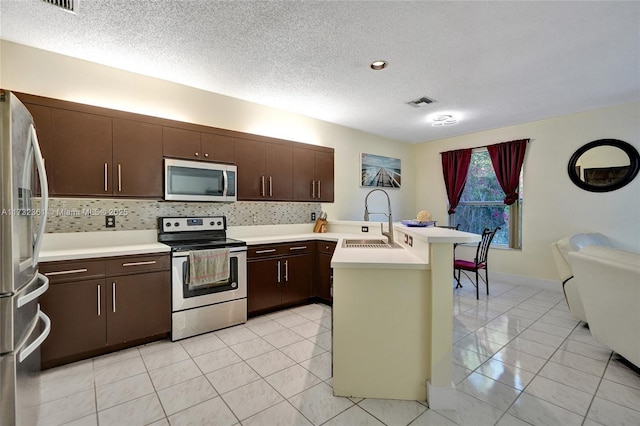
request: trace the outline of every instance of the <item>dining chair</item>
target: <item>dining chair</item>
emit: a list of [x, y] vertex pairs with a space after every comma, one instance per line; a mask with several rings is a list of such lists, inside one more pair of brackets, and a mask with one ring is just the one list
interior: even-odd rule
[[[495, 235], [501, 228], [497, 227], [492, 231], [488, 228], [483, 229], [482, 237], [477, 246], [475, 257], [473, 261], [455, 258], [455, 246], [454, 249], [454, 277], [457, 283], [456, 288], [460, 288], [463, 287], [460, 281], [462, 272], [471, 281], [471, 277], [466, 272], [471, 272], [475, 273], [476, 298], [479, 299], [479, 278], [485, 282], [486, 286], [487, 296], [489, 293], [487, 260], [490, 245]], [[478, 273], [483, 268], [485, 272], [485, 276], [484, 278]]]

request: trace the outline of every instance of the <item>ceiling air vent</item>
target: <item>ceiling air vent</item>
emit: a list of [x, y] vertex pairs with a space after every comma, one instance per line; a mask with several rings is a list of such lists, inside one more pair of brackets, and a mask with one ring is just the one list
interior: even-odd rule
[[408, 102], [408, 104], [414, 107], [421, 107], [430, 104], [434, 102], [435, 101], [426, 97], [421, 97], [421, 98]]
[[41, 0], [46, 3], [59, 7], [68, 12], [75, 13], [76, 13], [78, 7], [79, 1], [80, 0]]

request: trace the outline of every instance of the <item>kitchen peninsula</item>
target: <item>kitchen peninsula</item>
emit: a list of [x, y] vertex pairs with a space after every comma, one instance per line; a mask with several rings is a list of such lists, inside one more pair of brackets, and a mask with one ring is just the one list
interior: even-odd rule
[[456, 393], [451, 378], [452, 325], [453, 307], [452, 281], [453, 243], [471, 243], [479, 241], [479, 235], [441, 228], [409, 228], [395, 223], [396, 240], [403, 248], [369, 249], [343, 248], [339, 242], [331, 263], [333, 270], [333, 386], [335, 396], [416, 400], [427, 400], [431, 408], [456, 408]]

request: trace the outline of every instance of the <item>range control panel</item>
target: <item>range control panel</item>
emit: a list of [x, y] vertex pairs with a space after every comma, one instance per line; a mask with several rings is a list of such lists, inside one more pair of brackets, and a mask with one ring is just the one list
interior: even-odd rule
[[160, 232], [166, 233], [171, 232], [200, 231], [209, 231], [226, 230], [226, 216], [212, 216], [210, 217], [167, 217], [161, 218], [159, 222]]

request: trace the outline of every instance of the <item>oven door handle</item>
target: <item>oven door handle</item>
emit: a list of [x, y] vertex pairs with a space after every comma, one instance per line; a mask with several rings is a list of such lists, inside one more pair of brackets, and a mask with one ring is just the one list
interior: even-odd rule
[[182, 269], [183, 283], [188, 283], [188, 265], [189, 263], [187, 258], [183, 263], [182, 265]]

